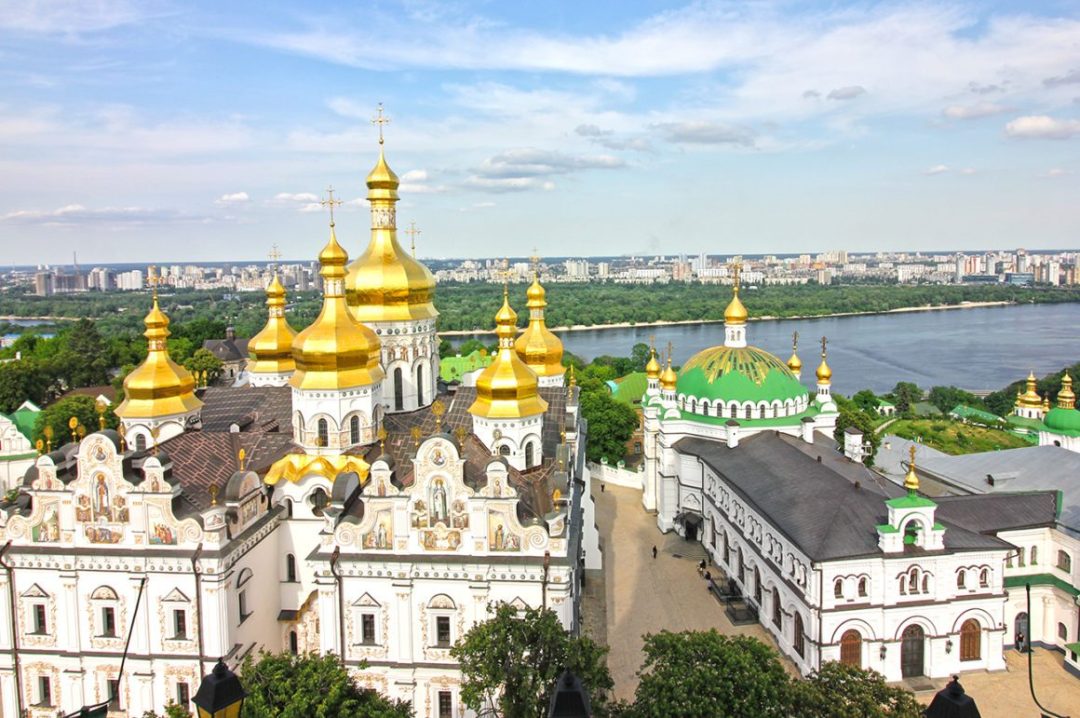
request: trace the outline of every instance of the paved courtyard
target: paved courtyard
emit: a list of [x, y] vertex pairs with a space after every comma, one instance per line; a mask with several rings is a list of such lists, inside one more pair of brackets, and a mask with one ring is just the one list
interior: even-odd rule
[[[772, 639], [761, 625], [733, 626], [727, 618], [721, 605], [708, 593], [695, 568], [704, 553], [699, 545], [686, 542], [673, 533], [665, 535], [656, 530], [655, 517], [642, 510], [639, 491], [610, 486], [602, 493], [594, 483], [598, 525], [604, 551], [604, 573], [589, 576], [583, 609], [586, 632], [610, 647], [609, 666], [614, 681], [616, 698], [632, 700], [638, 681], [636, 674], [643, 660], [643, 634], [663, 630], [703, 630], [714, 628], [725, 634], [752, 635], [773, 646]], [[962, 674], [961, 683], [976, 700], [983, 718], [1023, 718], [1040, 715], [1028, 692], [1026, 663], [1021, 655], [1011, 651], [1007, 655], [1008, 671], [992, 673], [978, 672]], [[1036, 690], [1044, 706], [1063, 715], [1080, 716], [1080, 681], [1063, 670], [1061, 654], [1037, 649], [1034, 656]], [[920, 699], [928, 703], [934, 692], [918, 693]], [[658, 558], [652, 559], [651, 546], [657, 546]], [[794, 666], [784, 658], [784, 665], [794, 674]], [[937, 688], [944, 687], [945, 680], [937, 680]]]

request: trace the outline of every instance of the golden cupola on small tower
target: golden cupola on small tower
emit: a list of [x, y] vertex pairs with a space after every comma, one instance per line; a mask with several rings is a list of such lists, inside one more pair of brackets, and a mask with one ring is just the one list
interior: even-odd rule
[[527, 291], [527, 307], [529, 311], [529, 323], [526, 329], [517, 339], [514, 346], [518, 356], [524, 362], [537, 374], [541, 386], [562, 386], [565, 369], [562, 364], [563, 348], [562, 341], [546, 327], [545, 316], [546, 300], [544, 290], [537, 275]]
[[787, 365], [796, 378], [801, 378], [802, 361], [797, 354], [799, 336], [797, 331], [794, 332], [792, 337], [793, 345], [792, 355], [787, 362]]
[[146, 448], [182, 432], [189, 418], [200, 410], [202, 402], [195, 394], [195, 380], [189, 371], [171, 359], [167, 347], [169, 319], [160, 308], [157, 293], [157, 276], [151, 266], [150, 281], [153, 288], [152, 308], [144, 320], [148, 351], [145, 359], [125, 377], [123, 384], [125, 397], [114, 412], [122, 422], [129, 445], [139, 448]]
[[380, 340], [373, 331], [354, 319], [346, 304], [344, 293], [345, 267], [349, 257], [337, 240], [332, 220], [330, 226], [330, 239], [319, 255], [320, 272], [324, 285], [324, 302], [320, 313], [312, 324], [296, 335], [291, 348], [296, 367], [288, 383], [295, 388], [307, 390], [343, 389], [371, 385], [382, 381], [384, 374], [380, 364]]
[[517, 333], [517, 315], [509, 305], [508, 292], [504, 287], [504, 302], [495, 317], [499, 348], [493, 362], [483, 370], [476, 382], [476, 399], [468, 410], [473, 416], [491, 419], [504, 419], [526, 417], [541, 414], [547, 409], [547, 402], [538, 395], [538, 376], [523, 362], [514, 349], [514, 340]]
[[268, 313], [268, 318], [264, 327], [248, 343], [249, 362], [247, 369], [252, 384], [256, 386], [283, 386], [295, 369], [292, 347], [296, 333], [285, 318], [286, 294], [276, 270], [266, 290]]
[[408, 254], [398, 242], [396, 225], [399, 179], [386, 162], [382, 134], [382, 124], [389, 120], [382, 117], [381, 113], [376, 121], [380, 129], [378, 162], [366, 178], [371, 215], [371, 238], [367, 249], [349, 266], [346, 284], [346, 294], [349, 307], [358, 322], [371, 323], [422, 320], [433, 320], [439, 315], [432, 302], [435, 288], [435, 279], [427, 268]]

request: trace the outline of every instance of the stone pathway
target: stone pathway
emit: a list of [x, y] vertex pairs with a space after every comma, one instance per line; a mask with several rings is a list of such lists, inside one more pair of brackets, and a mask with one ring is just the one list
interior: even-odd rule
[[[609, 485], [603, 493], [596, 491], [597, 518], [604, 554], [604, 572], [589, 572], [583, 603], [584, 629], [591, 637], [610, 646], [609, 663], [616, 698], [632, 700], [638, 681], [636, 673], [642, 662], [643, 635], [666, 629], [674, 631], [715, 629], [727, 635], [752, 635], [770, 645], [776, 645], [761, 625], [732, 626], [720, 605], [707, 591], [695, 568], [703, 553], [699, 544], [689, 544], [673, 533], [660, 534], [654, 516], [643, 511], [639, 492]], [[961, 674], [961, 684], [975, 698], [983, 718], [1023, 718], [1040, 715], [1028, 691], [1026, 660], [1013, 650], [1006, 654], [1008, 670], [994, 673], [977, 672]], [[1080, 718], [1080, 680], [1064, 671], [1062, 655], [1052, 651], [1038, 650], [1033, 654], [1036, 691], [1043, 705], [1055, 712]], [[924, 704], [932, 699], [934, 691], [916, 694]], [[785, 667], [795, 676], [794, 664], [782, 658]], [[935, 692], [948, 681], [935, 679]], [[650, 549], [655, 545], [659, 556], [653, 560]]]

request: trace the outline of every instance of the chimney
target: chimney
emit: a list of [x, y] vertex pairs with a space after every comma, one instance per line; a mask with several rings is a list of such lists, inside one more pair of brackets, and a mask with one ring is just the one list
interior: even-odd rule
[[739, 438], [739, 423], [733, 419], [732, 419], [725, 423], [727, 431], [727, 444], [728, 448], [734, 448], [738, 446]]
[[226, 339], [230, 341], [234, 341], [236, 337], [235, 330], [234, 326], [231, 325], [226, 327]]
[[843, 451], [845, 456], [850, 460], [860, 462], [863, 460], [863, 433], [858, 429], [854, 427], [847, 427], [844, 432], [844, 442]]

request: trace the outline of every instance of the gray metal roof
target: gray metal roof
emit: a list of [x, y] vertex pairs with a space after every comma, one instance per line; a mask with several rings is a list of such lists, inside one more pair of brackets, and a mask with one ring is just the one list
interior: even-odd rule
[[[696, 456], [725, 479], [739, 495], [814, 561], [834, 560], [880, 553], [876, 526], [887, 521], [886, 499], [897, 495], [896, 487], [875, 482], [872, 473], [857, 463], [848, 460], [834, 450], [826, 451], [819, 444], [809, 445], [796, 438], [768, 432], [745, 438], [733, 449], [718, 441], [685, 437], [674, 446], [681, 453]], [[964, 526], [942, 514], [941, 521], [945, 526], [945, 550], [950, 551], [998, 549], [1011, 547], [1008, 543]]]

